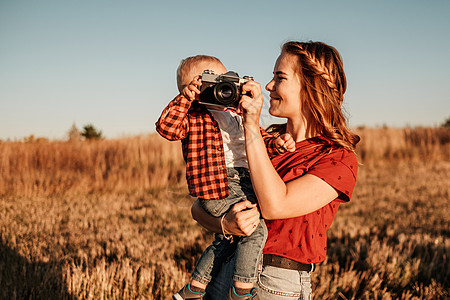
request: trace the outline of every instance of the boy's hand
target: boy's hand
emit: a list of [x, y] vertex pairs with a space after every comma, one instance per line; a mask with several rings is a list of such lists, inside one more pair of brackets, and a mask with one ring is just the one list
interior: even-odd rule
[[287, 152], [285, 151], [294, 152], [296, 148], [295, 146], [295, 143], [292, 137], [289, 133], [285, 133], [276, 138], [275, 142], [275, 146], [281, 154]]
[[202, 84], [200, 75], [199, 75], [195, 77], [194, 78], [182, 91], [182, 95], [184, 96], [191, 101], [198, 100], [199, 98], [200, 91], [199, 88], [200, 88]]

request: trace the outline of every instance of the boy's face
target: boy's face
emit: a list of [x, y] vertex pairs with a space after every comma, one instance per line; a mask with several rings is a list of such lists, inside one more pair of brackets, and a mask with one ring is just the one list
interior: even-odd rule
[[195, 76], [200, 75], [202, 74], [204, 70], [210, 70], [214, 71], [215, 74], [222, 74], [227, 72], [226, 68], [221, 64], [216, 62], [204, 61], [202, 61], [196, 65], [188, 70], [184, 74], [181, 78], [182, 88], [186, 87], [193, 79]]

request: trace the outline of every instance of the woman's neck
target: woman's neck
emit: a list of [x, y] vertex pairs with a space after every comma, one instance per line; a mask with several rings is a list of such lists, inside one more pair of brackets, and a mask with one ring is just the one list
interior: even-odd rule
[[318, 135], [316, 129], [315, 131], [315, 126], [313, 126], [313, 122], [309, 122], [304, 118], [298, 118], [294, 119], [288, 119], [287, 121], [286, 132], [290, 134], [296, 143], [313, 137]]

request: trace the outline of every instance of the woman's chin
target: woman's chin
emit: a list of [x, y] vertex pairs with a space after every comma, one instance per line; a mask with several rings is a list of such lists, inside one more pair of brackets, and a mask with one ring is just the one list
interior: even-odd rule
[[278, 111], [277, 107], [279, 106], [279, 101], [274, 99], [270, 99], [269, 113], [272, 114], [277, 112]]
[[269, 111], [269, 113], [270, 115], [275, 117], [279, 117], [279, 113], [278, 113], [277, 109], [271, 106], [268, 111]]

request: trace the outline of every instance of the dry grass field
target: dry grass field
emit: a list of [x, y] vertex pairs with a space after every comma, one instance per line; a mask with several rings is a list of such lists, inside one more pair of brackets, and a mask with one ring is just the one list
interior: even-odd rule
[[[195, 261], [212, 238], [211, 234], [202, 229], [190, 217], [190, 206], [193, 200], [187, 193], [180, 143], [166, 141], [153, 133], [147, 136], [89, 142], [42, 141], [38, 142], [0, 142], [0, 299], [166, 299], [187, 281]], [[328, 259], [313, 273], [314, 299], [448, 299], [450, 295], [450, 129], [440, 128], [393, 129], [388, 128], [359, 128], [362, 140], [358, 152], [361, 165], [352, 202], [342, 206], [329, 232]]]

